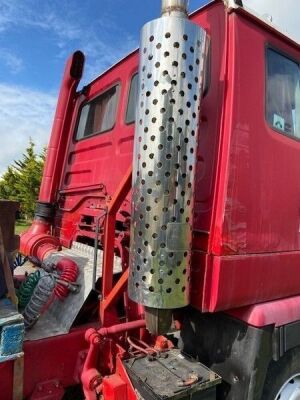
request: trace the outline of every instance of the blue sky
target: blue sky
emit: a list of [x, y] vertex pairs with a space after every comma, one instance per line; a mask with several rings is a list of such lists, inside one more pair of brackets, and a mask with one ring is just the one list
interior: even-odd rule
[[[30, 135], [40, 148], [48, 142], [57, 95], [65, 61], [69, 54], [76, 49], [84, 50], [87, 60], [84, 81], [87, 82], [99, 74], [138, 45], [139, 33], [143, 24], [150, 20], [159, 17], [161, 0], [28, 0], [0, 0], [0, 133], [1, 141], [0, 164], [0, 176], [11, 162], [20, 157], [28, 142]], [[282, 0], [244, 0], [255, 8], [260, 4], [264, 13], [271, 7], [282, 5]], [[190, 12], [207, 2], [207, 0], [190, 0]], [[299, 7], [297, 0], [285, 0], [285, 10], [290, 10], [286, 3]], [[287, 18], [287, 11], [279, 13], [280, 19]], [[296, 30], [300, 22], [297, 19]], [[293, 13], [299, 16], [299, 12]]]
[[[85, 1], [73, 0], [43, 0], [0, 0], [0, 59], [0, 81], [15, 85], [22, 85], [38, 90], [56, 92], [59, 84], [64, 62], [67, 57], [73, 50], [82, 49], [87, 55], [86, 80], [97, 75], [121, 57], [137, 46], [140, 28], [146, 22], [158, 16], [160, 11], [160, 0], [149, 1], [133, 0], [89, 0]], [[193, 10], [205, 2], [202, 0], [191, 0], [189, 10]]]

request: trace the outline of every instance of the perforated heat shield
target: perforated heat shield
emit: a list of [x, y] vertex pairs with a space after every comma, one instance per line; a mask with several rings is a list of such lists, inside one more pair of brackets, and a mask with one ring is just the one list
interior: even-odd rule
[[182, 307], [189, 303], [189, 283], [192, 231], [193, 197], [199, 114], [206, 58], [207, 41], [205, 31], [185, 18], [170, 16], [166, 16], [146, 24], [142, 30], [140, 51], [139, 92], [137, 103], [133, 181], [129, 292], [130, 299], [149, 307], [168, 309]]

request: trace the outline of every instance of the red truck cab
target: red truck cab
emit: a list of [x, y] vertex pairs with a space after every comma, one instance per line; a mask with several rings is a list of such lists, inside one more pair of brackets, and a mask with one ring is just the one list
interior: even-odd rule
[[[223, 377], [223, 382], [217, 389], [217, 399], [246, 400], [268, 400], [287, 399], [292, 379], [300, 377], [300, 275], [298, 270], [300, 261], [300, 184], [297, 180], [298, 156], [300, 149], [300, 46], [266, 22], [248, 12], [239, 2], [230, 6], [216, 0], [196, 11], [190, 17], [191, 21], [205, 29], [210, 39], [199, 125], [195, 180], [191, 275], [191, 304], [179, 315], [182, 348]], [[110, 238], [110, 264], [114, 254], [121, 258], [124, 275], [128, 264], [131, 207], [130, 170], [132, 163], [138, 81], [138, 51], [134, 51], [81, 90], [76, 90], [82, 71], [83, 56], [78, 52], [67, 66], [57, 110], [35, 221], [32, 228], [21, 238], [21, 249], [25, 254], [46, 259], [57, 247], [70, 248], [74, 242], [101, 249], [108, 255], [106, 245]], [[36, 380], [26, 387], [28, 397], [37, 382], [47, 380], [48, 375], [40, 371]], [[66, 82], [75, 61], [82, 70], [74, 72], [70, 83]], [[112, 281], [105, 289], [104, 301], [111, 296]], [[126, 275], [123, 279], [115, 291], [126, 288]], [[111, 206], [116, 208], [109, 226]], [[107, 275], [104, 254], [103, 281]], [[125, 308], [131, 305], [125, 294]], [[82, 342], [75, 352], [82, 351]]]

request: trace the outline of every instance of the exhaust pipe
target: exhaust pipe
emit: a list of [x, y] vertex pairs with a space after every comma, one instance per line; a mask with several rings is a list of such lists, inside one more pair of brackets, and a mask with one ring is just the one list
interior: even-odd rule
[[185, 19], [188, 15], [188, 0], [162, 0], [162, 16], [172, 16], [185, 17]]
[[133, 170], [132, 212], [129, 285], [128, 290], [130, 298], [146, 307], [146, 321], [148, 329], [154, 333], [164, 333], [168, 328], [169, 322], [161, 329], [157, 326], [160, 321], [169, 321], [173, 309], [184, 307], [190, 303], [190, 269], [194, 188], [194, 179], [196, 159], [199, 114], [207, 49], [207, 37], [204, 30], [187, 19], [187, 0], [162, 0], [162, 17], [146, 24], [142, 29], [140, 49], [139, 92], [137, 105]]

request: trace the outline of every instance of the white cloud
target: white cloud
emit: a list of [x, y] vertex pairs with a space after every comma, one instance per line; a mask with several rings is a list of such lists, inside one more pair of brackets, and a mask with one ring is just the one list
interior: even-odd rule
[[11, 164], [13, 160], [19, 159], [27, 145], [30, 136], [37, 145], [37, 148], [40, 149], [48, 143], [54, 111], [56, 103], [56, 96], [37, 91], [33, 91], [19, 86], [11, 86], [4, 84], [0, 84], [0, 129], [1, 147], [0, 170], [0, 176], [5, 170], [7, 165]]
[[[37, 5], [34, 1], [28, 0], [21, 1], [0, 0], [0, 31], [3, 31], [11, 29], [20, 29], [28, 27], [40, 29], [51, 32], [56, 35], [56, 37], [66, 40], [72, 40], [80, 38], [81, 33], [80, 25], [80, 21], [72, 22], [71, 17], [68, 12], [64, 13], [63, 6], [55, 4], [55, 1], [51, 2], [42, 2], [38, 4], [38, 11], [35, 6]], [[58, 15], [57, 9], [60, 11]]]
[[3, 31], [7, 29], [10, 25], [12, 21], [12, 17], [14, 13], [15, 5], [16, 7], [16, 2], [12, 0], [13, 1], [5, 0], [0, 0], [0, 31]]
[[8, 69], [11, 74], [16, 74], [20, 72], [23, 68], [23, 60], [19, 57], [6, 48], [0, 48], [0, 62], [2, 62]]
[[[37, 13], [35, 0], [24, 0], [21, 2], [17, 0], [0, 0], [0, 32], [11, 29], [30, 28], [45, 31], [50, 33], [49, 38], [51, 38], [58, 49], [58, 56], [65, 59], [73, 49], [82, 49], [87, 56], [86, 71], [85, 82], [94, 78], [137, 46], [137, 41], [121, 29], [121, 27], [114, 23], [112, 16], [105, 15], [102, 19], [97, 18], [95, 21], [87, 21], [80, 16], [80, 11], [73, 7], [67, 7], [62, 1], [43, 2], [39, 3], [39, 8]], [[99, 30], [104, 32], [100, 35]]]
[[244, 5], [254, 10], [258, 14], [267, 18], [271, 17], [274, 24], [278, 27], [285, 33], [287, 33], [300, 43], [300, 35], [299, 12], [299, 1], [295, 0], [284, 0], [286, 1], [278, 0], [243, 0]]

